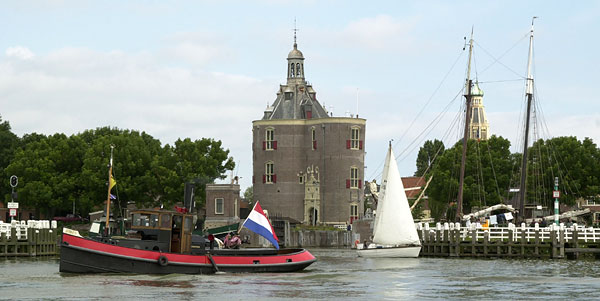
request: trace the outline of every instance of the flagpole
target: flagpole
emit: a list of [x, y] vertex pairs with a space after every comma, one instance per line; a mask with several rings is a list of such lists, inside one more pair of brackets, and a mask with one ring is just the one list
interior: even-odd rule
[[111, 187], [112, 177], [113, 156], [113, 152], [114, 146], [110, 145], [111, 149], [110, 162], [109, 166], [108, 179], [108, 189], [107, 196], [106, 217], [105, 231], [108, 235], [109, 224], [110, 208], [110, 199], [111, 191], [112, 185]]
[[[237, 234], [238, 232], [239, 234], [241, 230], [245, 224], [248, 219], [247, 217], [239, 228], [238, 226]], [[253, 212], [258, 203], [258, 201], [256, 201], [255, 205], [254, 205], [252, 210], [249, 212]]]

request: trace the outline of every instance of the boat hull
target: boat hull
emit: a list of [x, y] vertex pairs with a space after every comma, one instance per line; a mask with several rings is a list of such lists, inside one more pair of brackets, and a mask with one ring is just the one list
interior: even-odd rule
[[[414, 258], [418, 257], [422, 246], [411, 246], [389, 247], [383, 247], [379, 247], [363, 249], [358, 247], [357, 252], [359, 257], [380, 258]], [[358, 246], [362, 248], [362, 245]]]
[[218, 254], [203, 254], [199, 255], [168, 253], [163, 252], [142, 250], [114, 245], [64, 233], [62, 239], [59, 271], [63, 272], [78, 273], [124, 273], [147, 274], [168, 274], [172, 273], [191, 274], [210, 274], [217, 271], [232, 272], [292, 272], [302, 270], [314, 262], [316, 258], [305, 249], [283, 249], [273, 254], [271, 250], [262, 254], [258, 251], [252, 252], [233, 252]]

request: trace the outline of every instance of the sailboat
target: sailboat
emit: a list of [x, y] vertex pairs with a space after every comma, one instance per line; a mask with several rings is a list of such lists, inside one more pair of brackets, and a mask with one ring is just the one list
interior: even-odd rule
[[363, 244], [358, 244], [357, 248], [358, 256], [363, 257], [418, 257], [419, 253], [421, 249], [421, 245], [400, 175], [395, 157], [390, 143], [387, 153], [382, 178], [380, 196], [377, 206], [373, 236], [373, 242], [366, 246]]

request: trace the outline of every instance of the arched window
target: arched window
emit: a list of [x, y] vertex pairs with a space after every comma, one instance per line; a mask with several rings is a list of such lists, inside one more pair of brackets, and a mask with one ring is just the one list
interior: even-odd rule
[[292, 62], [291, 67], [290, 77], [294, 77], [295, 75], [294, 62], [293, 64]]
[[297, 76], [300, 77], [301, 77], [301, 70], [300, 65], [298, 62], [296, 65], [297, 72]]

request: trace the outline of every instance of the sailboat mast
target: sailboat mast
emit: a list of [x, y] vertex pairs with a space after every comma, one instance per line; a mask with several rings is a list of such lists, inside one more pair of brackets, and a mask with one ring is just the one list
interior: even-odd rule
[[471, 115], [471, 94], [472, 80], [470, 79], [471, 65], [472, 54], [473, 44], [473, 30], [472, 28], [471, 37], [469, 43], [469, 55], [467, 75], [466, 82], [466, 94], [464, 95], [466, 100], [465, 123], [464, 132], [462, 154], [460, 172], [459, 184], [457, 200], [456, 221], [460, 222], [463, 212], [463, 194], [464, 178], [466, 158], [468, 136], [469, 132]]
[[106, 232], [108, 235], [109, 224], [110, 210], [110, 206], [111, 198], [110, 200], [111, 192], [111, 180], [112, 176], [113, 158], [113, 151], [114, 147], [115, 146], [111, 145], [111, 151], [109, 167], [108, 178], [108, 189], [107, 196], [106, 217], [106, 223], [105, 228], [107, 232]]
[[534, 20], [538, 17], [533, 17], [530, 34], [529, 53], [528, 57], [527, 74], [526, 90], [527, 106], [527, 110], [525, 122], [525, 130], [523, 146], [523, 153], [521, 169], [521, 174], [519, 194], [519, 212], [521, 221], [525, 221], [525, 208], [527, 169], [528, 145], [531, 107], [533, 96], [533, 79], [531, 71], [532, 58], [533, 54], [533, 44]]

